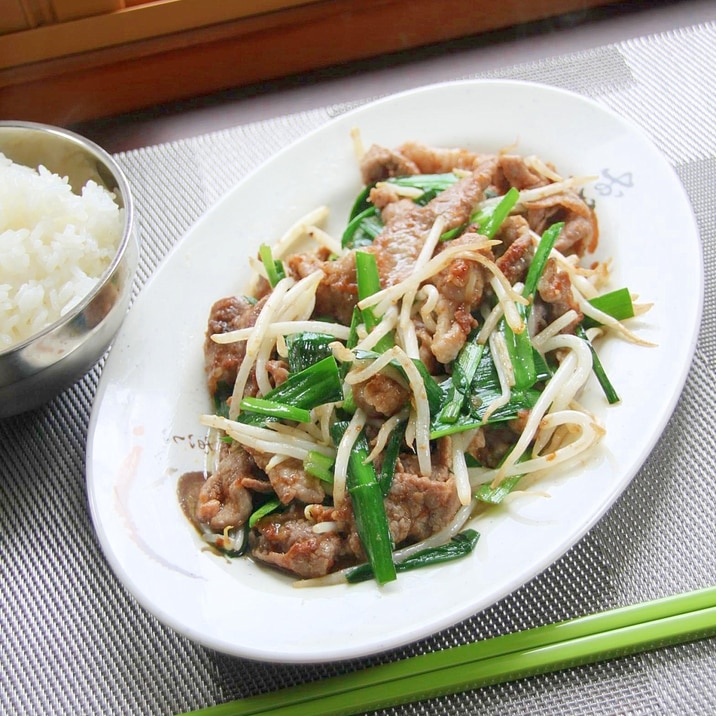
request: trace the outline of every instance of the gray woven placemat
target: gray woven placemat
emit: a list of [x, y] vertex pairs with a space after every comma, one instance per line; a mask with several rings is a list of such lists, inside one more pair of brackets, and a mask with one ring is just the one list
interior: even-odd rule
[[[550, 569], [488, 610], [438, 635], [379, 657], [338, 664], [299, 666], [260, 664], [215, 653], [178, 636], [141, 609], [112, 574], [99, 549], [89, 517], [84, 480], [85, 439], [91, 406], [101, 371], [101, 363], [71, 389], [42, 409], [0, 423], [0, 528], [2, 571], [0, 586], [0, 712], [8, 714], [173, 714], [372, 664], [624, 604], [716, 583], [716, 255], [716, 118], [716, 25], [711, 23], [495, 72], [488, 76], [531, 80], [564, 87], [587, 95], [641, 124], [675, 167], [691, 199], [702, 236], [707, 280], [703, 325], [693, 365], [682, 398], [657, 447], [626, 492], [595, 528]], [[716, 712], [716, 640], [708, 640], [385, 711], [389, 714], [710, 714]], [[137, 292], [167, 251], [219, 195], [274, 152], [347, 108], [335, 106], [239, 127], [188, 140], [129, 152], [118, 157], [136, 191], [142, 250]]]

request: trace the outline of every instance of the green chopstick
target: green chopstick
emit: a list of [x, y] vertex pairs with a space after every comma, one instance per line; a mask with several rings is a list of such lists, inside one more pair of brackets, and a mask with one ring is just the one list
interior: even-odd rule
[[716, 586], [551, 624], [401, 660], [330, 678], [195, 711], [192, 716], [302, 716], [308, 712], [313, 716], [345, 716], [427, 699], [595, 662], [716, 635]]

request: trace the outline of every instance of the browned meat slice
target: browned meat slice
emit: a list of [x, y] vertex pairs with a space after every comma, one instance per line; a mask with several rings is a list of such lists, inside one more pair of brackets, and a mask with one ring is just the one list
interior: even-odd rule
[[272, 456], [258, 451], [249, 449], [250, 453], [259, 467], [265, 471], [276, 495], [283, 504], [288, 504], [295, 499], [306, 504], [322, 502], [325, 496], [325, 492], [319, 479], [305, 472], [301, 461], [293, 458], [289, 458], [266, 470], [268, 463]]
[[441, 481], [411, 473], [396, 473], [391, 489], [386, 500], [386, 510], [393, 539], [398, 544], [405, 542], [417, 542], [425, 539], [439, 531], [450, 523], [460, 506], [453, 478]]
[[229, 527], [240, 527], [247, 521], [252, 511], [252, 495], [243, 483], [244, 478], [255, 478], [255, 464], [243, 449], [237, 447], [226, 451], [215, 473], [208, 477], [201, 489], [198, 496], [196, 516], [198, 521], [209, 526], [212, 531], [220, 532]]
[[369, 415], [375, 415], [392, 416], [408, 404], [410, 394], [409, 390], [388, 376], [378, 373], [362, 383], [353, 386], [353, 394], [356, 404]]
[[427, 328], [419, 316], [413, 318], [415, 326], [419, 349], [419, 357], [421, 361], [431, 375], [435, 375], [442, 371], [442, 367], [438, 365], [437, 360], [432, 350], [432, 343], [433, 337], [431, 333]]
[[463, 304], [454, 305], [447, 301], [440, 299], [436, 307], [436, 313], [437, 317], [436, 328], [431, 345], [431, 350], [440, 363], [447, 364], [454, 360], [458, 354], [470, 332], [477, 324], [473, 317]]
[[[451, 458], [451, 439], [448, 437], [437, 439], [431, 460], [432, 468], [430, 479], [437, 482], [445, 482], [450, 479], [452, 463]], [[419, 474], [419, 464], [417, 456], [413, 452], [409, 453], [401, 454], [396, 465], [396, 474], [401, 473], [406, 473]]]
[[287, 362], [283, 360], [269, 360], [266, 365], [267, 371], [274, 387], [280, 385], [286, 381], [289, 375], [289, 367]]
[[[381, 218], [385, 224], [391, 224], [409, 216], [415, 210], [415, 202], [407, 198], [400, 198], [394, 202], [383, 201], [379, 207], [381, 210]], [[381, 192], [377, 192], [379, 201], [388, 197], [389, 195], [382, 196]]]
[[378, 209], [380, 210], [384, 221], [387, 221], [389, 217], [388, 213], [391, 209], [392, 205], [402, 202], [409, 206], [412, 201], [401, 196], [393, 185], [386, 183], [381, 183], [372, 188], [369, 194], [369, 202]]
[[419, 142], [410, 141], [401, 145], [399, 149], [400, 153], [414, 163], [418, 168], [419, 173], [428, 174], [435, 174], [451, 172], [457, 169], [471, 171], [487, 162], [494, 163], [496, 158], [492, 155], [476, 153], [463, 148], [441, 147], [429, 146]]
[[[447, 526], [455, 516], [460, 506], [455, 484], [451, 473], [450, 438], [440, 439], [433, 457], [433, 470], [430, 476], [420, 476], [416, 457], [411, 454], [401, 455], [396, 465], [396, 470], [391, 488], [385, 499], [385, 506], [392, 538], [396, 545], [409, 544], [425, 539]], [[344, 508], [348, 514], [333, 515], [333, 519], [337, 519], [347, 525], [348, 543], [350, 550], [359, 559], [366, 559], [354, 525], [350, 503]]]
[[343, 538], [336, 532], [315, 533], [310, 522], [305, 518], [302, 511], [293, 507], [282, 513], [273, 513], [259, 520], [250, 536], [250, 548], [255, 559], [290, 572], [304, 578], [311, 578], [324, 576], [335, 569], [345, 555], [345, 546]]
[[365, 185], [397, 176], [445, 173], [458, 169], [471, 171], [488, 160], [494, 162], [495, 158], [491, 155], [480, 154], [461, 148], [439, 148], [412, 141], [403, 144], [394, 150], [372, 144], [360, 162], [361, 175]]
[[523, 216], [513, 216], [508, 219], [496, 238], [503, 240], [504, 250], [496, 261], [498, 267], [512, 285], [525, 279], [534, 254], [534, 246], [530, 228]]
[[467, 223], [475, 206], [483, 197], [483, 192], [490, 182], [489, 167], [479, 168], [444, 191], [424, 206], [413, 205], [408, 209], [391, 215], [383, 230], [366, 250], [375, 253], [382, 286], [390, 286], [400, 282], [410, 275], [427, 237], [438, 216], [443, 217], [446, 222], [445, 231]]
[[267, 477], [263, 473], [258, 477], [244, 477], [240, 483], [247, 489], [260, 494], [268, 494], [273, 493], [273, 488]]
[[393, 150], [377, 145], [372, 145], [363, 156], [360, 163], [361, 179], [366, 186], [378, 181], [384, 180], [390, 177], [412, 175], [420, 173], [418, 166], [398, 150]]
[[[431, 350], [440, 363], [447, 364], [455, 358], [470, 332], [477, 324], [471, 313], [481, 303], [485, 285], [489, 278], [487, 270], [480, 264], [474, 261], [458, 258], [453, 261], [430, 281], [438, 289], [439, 297], [435, 310], [437, 318], [437, 326], [432, 339]], [[469, 233], [452, 240], [449, 245], [463, 244], [468, 245], [482, 239], [478, 235]]]
[[[573, 322], [562, 332], [572, 332], [583, 316], [574, 298], [571, 288], [571, 282], [567, 273], [559, 268], [555, 258], [549, 258], [537, 286], [539, 297], [547, 306], [549, 310], [544, 318], [546, 325], [570, 310], [576, 311], [576, 316]], [[537, 329], [541, 328], [538, 324]]]
[[234, 384], [238, 369], [245, 354], [245, 342], [241, 341], [229, 344], [218, 344], [211, 340], [210, 335], [229, 332], [254, 325], [265, 301], [263, 300], [255, 304], [243, 297], [227, 297], [219, 300], [211, 307], [204, 346], [205, 367], [209, 391], [212, 396], [215, 394], [219, 383]]
[[593, 209], [575, 192], [563, 192], [527, 204], [527, 218], [530, 225], [535, 232], [542, 234], [550, 225], [564, 220], [565, 226], [555, 246], [557, 250], [564, 254], [576, 254], [581, 257], [586, 253], [594, 252], [597, 248], [599, 233], [597, 218]]
[[504, 154], [499, 157], [497, 164], [497, 169], [495, 173], [497, 185], [501, 194], [504, 194], [509, 188], [514, 187], [521, 191], [525, 189], [529, 189], [545, 185], [550, 183], [550, 181], [538, 173], [532, 170], [527, 164], [524, 157], [517, 155]]
[[355, 262], [355, 255], [351, 252], [334, 261], [325, 261], [313, 254], [295, 254], [288, 258], [286, 265], [291, 275], [297, 279], [303, 278], [320, 269], [324, 272], [325, 276], [317, 288], [314, 315], [321, 317], [331, 317], [336, 319], [344, 325], [350, 325], [353, 310], [357, 301], [357, 288]]
[[494, 238], [501, 243], [493, 248], [494, 255], [499, 256], [516, 241], [525, 235], [530, 233], [531, 229], [525, 217], [519, 214], [512, 214], [504, 220]]

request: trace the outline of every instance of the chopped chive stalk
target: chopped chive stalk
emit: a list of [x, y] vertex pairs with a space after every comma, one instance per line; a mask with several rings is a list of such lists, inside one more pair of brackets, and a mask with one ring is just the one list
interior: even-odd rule
[[[390, 533], [383, 503], [383, 495], [378, 482], [368, 484], [355, 484], [349, 490], [356, 520], [356, 526], [376, 580], [380, 585], [396, 580], [396, 571], [392, 559], [392, 538]], [[357, 459], [352, 455], [349, 462], [354, 464], [352, 468], [355, 472]], [[365, 457], [369, 453], [365, 450]]]
[[[423, 362], [418, 359], [411, 359], [421, 375], [426, 392], [431, 416], [435, 414], [440, 410], [442, 400], [442, 391], [435, 378], [431, 375]], [[403, 369], [400, 367], [401, 373], [403, 373]]]
[[509, 215], [519, 198], [519, 191], [512, 186], [498, 203], [489, 207], [484, 207], [471, 216], [471, 223], [478, 224], [478, 229], [480, 234], [488, 238], [493, 238], [502, 224]]
[[[351, 498], [358, 534], [376, 580], [381, 585], [396, 579], [396, 572], [392, 557], [393, 545], [381, 489], [372, 463], [366, 463], [369, 452], [368, 442], [362, 430], [354, 445], [349, 458], [346, 484]], [[347, 422], [335, 423], [332, 429], [332, 436], [335, 443], [339, 443], [341, 438], [347, 427]]]
[[419, 189], [425, 193], [430, 194], [432, 198], [454, 184], [458, 181], [458, 176], [452, 172], [447, 173], [435, 174], [420, 174], [395, 177], [387, 179], [387, 183], [405, 187], [410, 187]]
[[491, 487], [489, 483], [481, 484], [474, 493], [474, 497], [478, 500], [482, 502], [494, 505], [502, 502], [507, 495], [516, 487], [523, 475], [515, 475], [504, 478], [495, 488]]
[[282, 262], [274, 259], [270, 246], [266, 244], [261, 244], [259, 251], [259, 255], [267, 273], [269, 283], [272, 288], [276, 286], [281, 279], [285, 278], [285, 271]]
[[[356, 268], [356, 277], [359, 300], [362, 300], [380, 291], [380, 281], [375, 254], [357, 250], [355, 254]], [[375, 316], [372, 307], [361, 310], [363, 321], [368, 332], [372, 331], [380, 322], [380, 319]], [[393, 346], [393, 340], [390, 335], [386, 335], [377, 342], [376, 350], [379, 354]]]
[[349, 334], [346, 343], [346, 347], [350, 349], [354, 348], [359, 341], [358, 331], [357, 330], [359, 325], [363, 323], [362, 313], [359, 308], [355, 306], [352, 313], [351, 322], [349, 328]]
[[370, 205], [352, 218], [345, 229], [341, 239], [341, 243], [343, 248], [355, 249], [364, 246], [370, 245], [378, 234], [382, 231], [384, 224], [381, 218], [379, 210], [374, 206]]
[[[503, 318], [501, 328], [513, 368], [516, 387], [522, 389], [528, 388], [536, 382], [537, 374], [534, 359], [534, 351], [526, 325], [522, 333], [515, 333]], [[525, 319], [527, 312], [518, 307], [518, 311]]]
[[[380, 290], [380, 282], [375, 255], [371, 253], [356, 251], [355, 254], [358, 295], [359, 301], [364, 299], [376, 293]], [[366, 308], [362, 310], [362, 315], [366, 328], [370, 332], [379, 322], [373, 312], [372, 308]]]
[[446, 424], [453, 424], [457, 421], [461, 414], [465, 398], [465, 394], [461, 392], [451, 383], [449, 390], [446, 403], [442, 408], [438, 416], [439, 422]]
[[453, 367], [452, 379], [456, 388], [465, 394], [469, 390], [481, 358], [484, 345], [469, 341], [464, 344]]
[[342, 384], [337, 363], [333, 355], [330, 355], [298, 373], [290, 374], [286, 381], [272, 390], [264, 396], [265, 400], [281, 403], [308, 410], [323, 404], [343, 400]]
[[349, 223], [368, 208], [373, 206], [369, 199], [370, 193], [375, 185], [375, 182], [364, 187], [363, 188], [356, 198], [348, 216], [348, 221]]
[[357, 405], [355, 401], [355, 397], [352, 388], [348, 386], [342, 403], [340, 407], [342, 411], [350, 415], [353, 415], [357, 409]]
[[360, 301], [376, 293], [380, 290], [380, 279], [376, 261], [375, 254], [363, 251], [355, 251], [358, 295]]
[[332, 469], [333, 470], [335, 459], [332, 457], [316, 451], [309, 451], [308, 455], [303, 464], [304, 470], [309, 474], [327, 483], [333, 483], [334, 478]]
[[535, 351], [532, 345], [526, 325], [537, 288], [538, 283], [557, 239], [564, 225], [563, 221], [554, 224], [547, 229], [542, 236], [529, 267], [522, 294], [526, 298], [530, 299], [530, 306], [526, 307], [521, 304], [517, 304], [517, 308], [523, 320], [525, 327], [521, 333], [515, 333], [503, 318], [501, 322], [501, 326], [515, 374], [515, 384], [518, 389], [525, 389], [531, 387], [537, 379], [537, 372], [534, 355]]
[[439, 420], [446, 423], [455, 423], [462, 411], [466, 398], [470, 393], [473, 380], [481, 359], [484, 348], [484, 344], [478, 344], [469, 339], [463, 346], [453, 365], [453, 372], [451, 378], [451, 383], [447, 402], [442, 408], [439, 415]]
[[273, 417], [248, 410], [249, 411], [242, 412], [236, 417], [236, 421], [242, 424], [260, 427], [264, 427], [268, 424], [280, 420], [280, 418]]
[[286, 341], [288, 352], [289, 369], [291, 373], [299, 372], [332, 354], [328, 345], [336, 339], [332, 335], [313, 332], [303, 332], [286, 336]]
[[620, 401], [620, 397], [609, 379], [598, 355], [583, 326], [579, 325], [576, 329], [576, 335], [584, 340], [589, 347], [592, 355], [592, 370], [609, 404], [615, 404]]
[[[627, 288], [621, 288], [601, 295], [589, 300], [589, 303], [597, 309], [618, 320], [624, 320], [633, 317], [635, 314], [630, 292]], [[582, 320], [586, 328], [600, 325], [599, 322], [587, 316]]]
[[[480, 536], [478, 532], [472, 529], [467, 529], [451, 538], [451, 542], [432, 548], [427, 548], [414, 553], [395, 565], [398, 574], [463, 558], [472, 552]], [[373, 576], [369, 563], [357, 567], [347, 573], [346, 578], [349, 583], [356, 583], [368, 580]]]
[[[493, 425], [510, 421], [519, 418], [521, 411], [530, 410], [536, 403], [540, 393], [536, 388], [526, 390], [513, 390], [511, 398], [509, 402], [493, 412], [485, 422], [482, 417], [490, 402], [484, 403], [479, 408], [468, 414], [462, 412], [454, 423], [444, 422], [438, 419], [431, 424], [430, 439], [433, 440], [480, 427], [486, 424]], [[495, 397], [500, 397], [498, 392]]]
[[552, 225], [544, 232], [539, 243], [529, 268], [527, 276], [524, 283], [523, 296], [528, 298], [534, 295], [537, 289], [537, 285], [546, 265], [547, 261], [556, 241], [564, 226], [564, 222], [560, 222]]
[[259, 520], [265, 516], [274, 512], [283, 506], [278, 498], [275, 497], [270, 499], [254, 511], [251, 515], [248, 523], [250, 528], [253, 528]]
[[[599, 310], [618, 320], [622, 320], [633, 317], [635, 314], [630, 292], [627, 288], [621, 288], [591, 299], [589, 303]], [[576, 330], [576, 334], [589, 345], [593, 360], [593, 372], [609, 403], [614, 404], [620, 401], [619, 396], [607, 375], [605, 370], [593, 345], [586, 333], [586, 329], [600, 325], [597, 321], [586, 315]]]
[[272, 400], [252, 397], [246, 397], [241, 400], [240, 407], [242, 411], [252, 412], [265, 416], [305, 423], [311, 422], [311, 417], [310, 410], [308, 410]]
[[[443, 385], [444, 395], [443, 409], [432, 419], [430, 440], [436, 439], [482, 426], [485, 412], [495, 399], [501, 396], [501, 387], [491, 352], [483, 349], [470, 387], [455, 419], [448, 413], [448, 421], [443, 418], [444, 410], [454, 398], [452, 381], [446, 381]], [[520, 411], [532, 409], [540, 394], [536, 388], [520, 389], [512, 388], [510, 402], [491, 413], [486, 424], [493, 424], [513, 420], [519, 416]], [[541, 379], [546, 379], [550, 374], [545, 363], [536, 361], [538, 369], [537, 375]]]
[[397, 461], [406, 431], [407, 421], [400, 421], [395, 427], [385, 448], [381, 470], [378, 480], [384, 496], [388, 494], [394, 477]]
[[464, 232], [468, 225], [466, 222], [457, 226], [442, 233], [440, 237], [440, 242], [445, 242], [453, 239], [460, 235]]

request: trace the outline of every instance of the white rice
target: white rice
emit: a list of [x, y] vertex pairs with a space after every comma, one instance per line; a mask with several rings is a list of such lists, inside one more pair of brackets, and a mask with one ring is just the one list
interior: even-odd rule
[[0, 351], [28, 338], [60, 318], [90, 292], [115, 255], [123, 230], [123, 211], [114, 200], [114, 195], [93, 181], [88, 181], [80, 196], [73, 193], [67, 179], [52, 173], [42, 166], [36, 170], [13, 162], [0, 152]]

